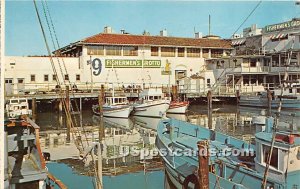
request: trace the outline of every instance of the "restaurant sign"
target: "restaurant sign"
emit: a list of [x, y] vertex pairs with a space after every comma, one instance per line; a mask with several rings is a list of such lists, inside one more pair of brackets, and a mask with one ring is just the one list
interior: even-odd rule
[[105, 62], [105, 67], [108, 68], [143, 68], [141, 67], [148, 68], [160, 68], [161, 66], [161, 60], [139, 60], [131, 59], [133, 60], [126, 59], [128, 60], [120, 59], [106, 59]]
[[290, 21], [282, 23], [271, 25], [265, 26], [265, 32], [271, 32], [280, 30], [293, 28], [295, 27], [299, 27], [300, 25], [300, 20], [293, 20], [291, 21]]

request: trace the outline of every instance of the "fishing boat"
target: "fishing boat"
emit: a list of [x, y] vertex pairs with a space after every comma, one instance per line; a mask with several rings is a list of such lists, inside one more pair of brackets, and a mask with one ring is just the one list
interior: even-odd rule
[[4, 173], [5, 177], [4, 182], [5, 183], [3, 188], [8, 189], [14, 188], [18, 188], [43, 189], [50, 188], [55, 185], [59, 188], [67, 188], [64, 184], [47, 171], [45, 160], [43, 154], [41, 150], [39, 136], [39, 129], [41, 128], [28, 118], [18, 119], [9, 120], [5, 121], [5, 125], [4, 130], [5, 134], [4, 147]]
[[141, 92], [140, 97], [138, 101], [134, 103], [134, 115], [137, 116], [157, 117], [161, 117], [165, 114], [168, 109], [170, 104], [170, 100], [164, 97], [163, 93], [161, 88], [148, 88], [150, 89], [145, 89]]
[[[266, 120], [266, 131], [255, 134], [255, 144], [250, 143], [203, 127], [174, 119], [160, 120], [157, 132], [156, 145], [163, 160], [168, 180], [177, 188], [199, 188], [199, 183], [206, 183], [205, 188], [248, 188], [252, 189], [263, 188], [268, 188], [287, 189], [294, 188], [299, 186], [300, 170], [300, 133], [297, 131], [279, 131], [273, 128], [274, 119], [269, 116]], [[204, 148], [206, 153], [202, 153]]]
[[169, 110], [168, 108], [167, 113], [174, 114], [185, 114], [187, 111], [189, 104], [189, 103], [190, 102], [186, 101], [181, 102], [173, 101], [170, 103]]
[[9, 99], [6, 105], [6, 113], [8, 118], [12, 118], [15, 119], [22, 115], [25, 115], [31, 117], [32, 115], [32, 110], [29, 109], [29, 106], [28, 99], [24, 98], [11, 98], [13, 99]]
[[[129, 104], [126, 97], [120, 96], [113, 96], [111, 97], [105, 97], [105, 103], [103, 106], [103, 116], [108, 117], [124, 118], [128, 118], [130, 114], [133, 109]], [[93, 105], [92, 107], [93, 113], [97, 115], [101, 115], [100, 112], [99, 105]]]
[[[272, 98], [270, 101], [271, 108], [278, 108], [281, 100], [282, 106], [281, 104], [282, 109], [291, 110], [300, 110], [300, 86], [299, 84], [297, 85], [293, 85], [290, 87], [282, 89], [276, 89], [271, 92]], [[247, 95], [242, 95], [239, 102], [241, 106], [250, 106], [255, 107], [266, 108], [269, 106], [268, 93], [267, 91], [263, 91], [265, 92], [260, 92], [255, 94]]]

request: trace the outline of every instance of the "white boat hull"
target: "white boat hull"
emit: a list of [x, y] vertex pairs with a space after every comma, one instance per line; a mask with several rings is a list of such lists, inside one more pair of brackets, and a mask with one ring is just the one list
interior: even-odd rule
[[128, 118], [132, 110], [132, 107], [129, 107], [120, 109], [105, 111], [103, 112], [103, 116], [108, 117], [126, 118]]
[[142, 104], [136, 104], [134, 107], [134, 115], [137, 116], [157, 117], [163, 117], [164, 113], [165, 114], [169, 107], [170, 103], [170, 101], [166, 100], [158, 100], [160, 101], [156, 101], [146, 102]]
[[[105, 117], [109, 117], [124, 118], [128, 118], [133, 109], [131, 106], [124, 106], [126, 107], [111, 109], [106, 109], [104, 108], [103, 112], [103, 116]], [[98, 109], [98, 112], [96, 108], [93, 108], [93, 112], [97, 115], [100, 115], [99, 111]]]
[[173, 108], [169, 108], [167, 111], [167, 113], [180, 114], [185, 114], [187, 110], [188, 106], [189, 105], [186, 105], [182, 106]]

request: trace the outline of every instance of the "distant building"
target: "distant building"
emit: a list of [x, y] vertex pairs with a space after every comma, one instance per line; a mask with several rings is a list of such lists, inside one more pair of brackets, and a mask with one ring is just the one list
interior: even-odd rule
[[[92, 80], [98, 88], [101, 83], [117, 82], [121, 85], [132, 85], [132, 83], [151, 83], [154, 85], [168, 84], [169, 78], [165, 69], [166, 64], [170, 63], [171, 70], [170, 83], [175, 84], [177, 80], [200, 72], [204, 65], [204, 60], [210, 58], [218, 58], [229, 55], [232, 49], [231, 45], [229, 40], [220, 39], [215, 37], [211, 38], [200, 38], [200, 34], [195, 38], [171, 37], [167, 36], [167, 30], [162, 30], [159, 36], [150, 36], [148, 32], [144, 32], [144, 35], [132, 35], [122, 30], [120, 34], [116, 34], [111, 27], [107, 26], [103, 32], [69, 44], [55, 51], [54, 63], [59, 73], [56, 77], [52, 71], [49, 57], [6, 57], [6, 63], [5, 84], [7, 93], [17, 93], [24, 90], [32, 88], [55, 88], [57, 78], [62, 83], [67, 80], [68, 82], [75, 83], [79, 87], [87, 87]], [[65, 72], [63, 63], [65, 63], [68, 73]], [[63, 74], [59, 74], [62, 66]]]
[[208, 70], [213, 71], [215, 76], [215, 80], [222, 85], [231, 86], [237, 89], [243, 87], [248, 90], [246, 86], [251, 86], [252, 90], [256, 86], [263, 86], [266, 88], [271, 88], [278, 87], [286, 71], [288, 74], [288, 80], [296, 81], [300, 79], [300, 19], [295, 18], [289, 21], [272, 25], [268, 25], [261, 29], [254, 25], [243, 30], [243, 37], [231, 39], [234, 49], [231, 56], [225, 58], [211, 59], [206, 61]]

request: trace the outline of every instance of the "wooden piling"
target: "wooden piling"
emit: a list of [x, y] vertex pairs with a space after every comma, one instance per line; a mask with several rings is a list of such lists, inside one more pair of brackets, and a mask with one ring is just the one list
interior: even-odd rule
[[268, 88], [267, 92], [268, 104], [268, 116], [272, 115], [271, 114], [271, 112], [272, 104], [271, 106], [272, 102], [272, 94], [270, 90]]
[[101, 85], [100, 94], [99, 92], [98, 98], [99, 112], [102, 117], [103, 115], [103, 109], [104, 95], [105, 91], [104, 93], [104, 85]]
[[[67, 128], [67, 136], [66, 141], [69, 142], [70, 142], [70, 138], [71, 124], [71, 117], [68, 117], [67, 113], [68, 114], [67, 112], [66, 112], [66, 116]], [[68, 111], [69, 113], [70, 111], [70, 101], [69, 90], [69, 86], [66, 86], [66, 100], [65, 98], [66, 111]]]
[[80, 103], [79, 107], [79, 111], [82, 112], [82, 98], [80, 96], [79, 103]]
[[212, 109], [212, 92], [209, 90], [207, 93], [207, 100], [208, 110]]
[[172, 100], [174, 101], [178, 100], [178, 96], [177, 85], [172, 85], [172, 92], [173, 96], [172, 94], [173, 99]]
[[99, 111], [101, 116], [100, 120], [99, 133], [99, 141], [97, 150], [98, 152], [97, 157], [98, 155], [98, 163], [97, 167], [98, 177], [98, 189], [102, 189], [103, 187], [102, 170], [102, 150], [101, 148], [102, 140], [105, 136], [104, 127], [103, 113], [104, 95], [105, 97], [104, 85], [101, 85], [100, 93], [98, 97]]
[[35, 123], [37, 117], [36, 110], [37, 110], [36, 103], [36, 98], [32, 98], [32, 118]]
[[237, 104], [240, 104], [240, 91], [238, 89], [236, 92], [236, 96]]
[[204, 141], [200, 141], [197, 143], [198, 149], [198, 163], [199, 161], [198, 173], [199, 189], [209, 189], [209, 156], [208, 145], [208, 141], [206, 140], [202, 140]]
[[61, 115], [63, 111], [63, 108], [62, 99], [60, 99], [62, 98], [58, 99], [57, 104], [58, 102], [58, 108], [60, 116]]
[[97, 150], [98, 152], [97, 157], [98, 155], [98, 166], [97, 164], [98, 170], [98, 189], [103, 189], [103, 181], [102, 177], [103, 179], [102, 172], [102, 155], [101, 142], [99, 141]]
[[69, 111], [70, 111], [70, 98], [69, 91], [70, 93], [69, 88], [69, 87], [67, 84], [66, 89], [66, 102], [65, 100], [66, 104], [66, 110]]

